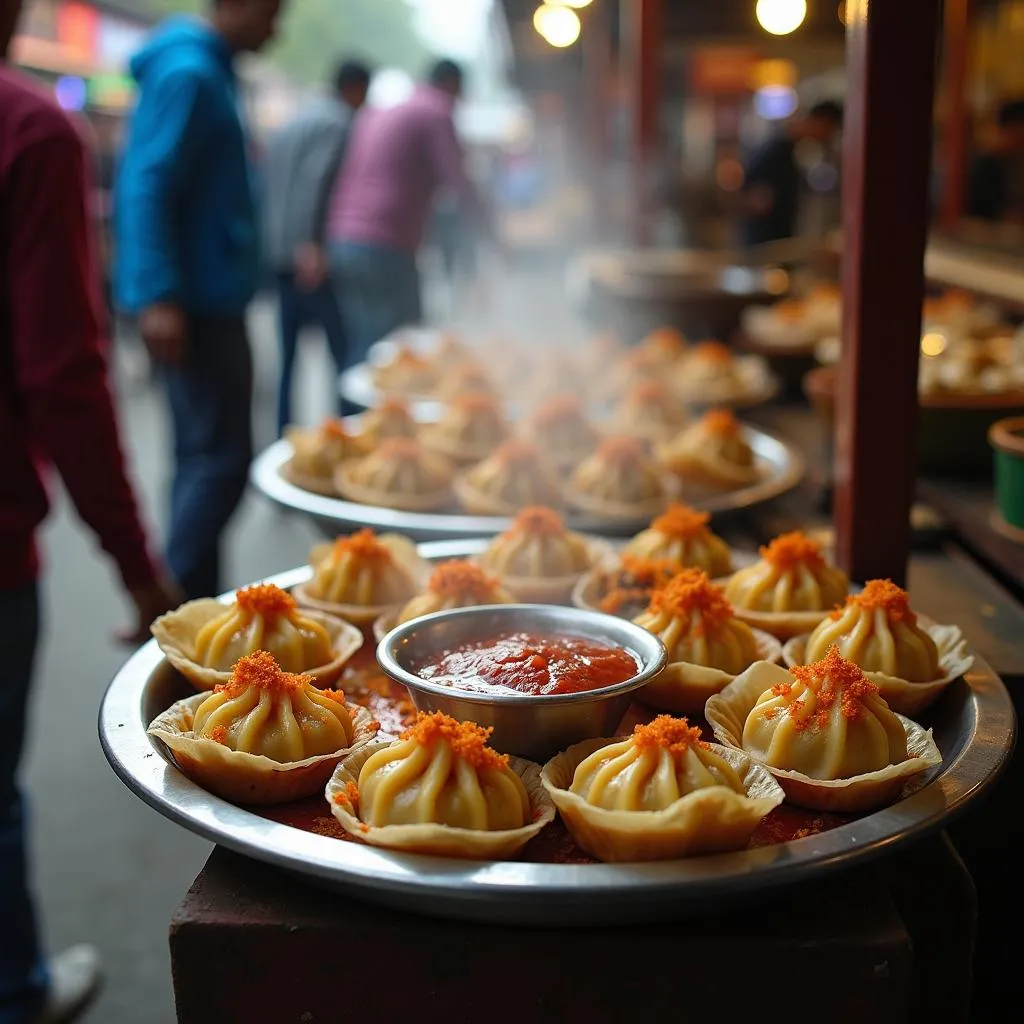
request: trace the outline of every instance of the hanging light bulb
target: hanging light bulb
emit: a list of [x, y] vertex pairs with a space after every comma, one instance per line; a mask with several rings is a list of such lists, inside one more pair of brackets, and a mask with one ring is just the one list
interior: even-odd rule
[[756, 17], [762, 28], [768, 33], [780, 36], [792, 33], [804, 22], [807, 12], [807, 0], [757, 0], [755, 11]]
[[591, 5], [594, 0], [554, 0], [558, 5], [576, 9], [581, 9]]
[[581, 23], [579, 17], [573, 9], [560, 3], [543, 3], [535, 12], [533, 18], [534, 27], [540, 36], [553, 47], [564, 48], [571, 46], [577, 41], [581, 33]]

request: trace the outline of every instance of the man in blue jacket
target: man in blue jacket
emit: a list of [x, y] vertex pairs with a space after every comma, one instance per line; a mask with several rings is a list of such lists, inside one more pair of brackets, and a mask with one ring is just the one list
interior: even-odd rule
[[251, 422], [252, 366], [244, 316], [258, 281], [258, 225], [239, 93], [233, 63], [238, 52], [259, 50], [271, 39], [283, 0], [211, 0], [207, 20], [178, 17], [168, 19], [130, 63], [140, 94], [129, 128], [114, 200], [117, 265], [115, 284], [119, 307], [138, 317], [139, 330], [165, 385], [174, 424], [176, 468], [173, 482], [167, 564], [189, 599], [220, 591], [220, 536], [243, 495], [252, 451]]

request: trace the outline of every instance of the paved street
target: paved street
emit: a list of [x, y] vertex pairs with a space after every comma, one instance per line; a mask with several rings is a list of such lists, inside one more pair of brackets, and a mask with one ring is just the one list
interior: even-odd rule
[[[127, 654], [109, 636], [127, 615], [112, 572], [87, 531], [78, 522], [62, 496], [45, 533], [46, 634], [37, 676], [28, 780], [32, 801], [36, 879], [47, 940], [52, 950], [84, 939], [98, 944], [104, 957], [108, 980], [101, 999], [86, 1019], [91, 1024], [165, 1024], [174, 1020], [167, 941], [169, 915], [209, 854], [209, 845], [168, 822], [130, 795], [109, 769], [96, 739], [96, 715], [102, 691]], [[137, 352], [123, 345], [117, 360], [117, 378], [125, 437], [151, 520], [161, 522], [168, 469], [169, 438], [160, 395], [139, 375]], [[232, 586], [303, 563], [314, 533], [304, 522], [279, 514], [256, 494], [249, 494], [233, 526], [228, 567]], [[262, 307], [253, 317], [257, 372], [257, 443], [268, 444], [273, 432], [276, 344], [268, 308]], [[328, 412], [330, 370], [320, 338], [311, 338], [303, 352], [297, 406], [304, 422], [314, 422]]]

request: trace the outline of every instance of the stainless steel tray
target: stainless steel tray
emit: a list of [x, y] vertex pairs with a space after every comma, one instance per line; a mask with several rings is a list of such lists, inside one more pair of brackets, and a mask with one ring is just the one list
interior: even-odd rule
[[[506, 517], [469, 515], [458, 512], [442, 513], [417, 513], [361, 504], [304, 490], [286, 480], [281, 471], [291, 457], [292, 449], [289, 442], [283, 440], [274, 443], [255, 458], [249, 477], [259, 491], [277, 505], [310, 516], [331, 533], [343, 528], [370, 526], [374, 528], [400, 531], [417, 540], [492, 536], [510, 527], [512, 520]], [[804, 458], [795, 448], [772, 434], [746, 425], [745, 432], [758, 460], [766, 467], [767, 476], [756, 484], [720, 495], [694, 500], [693, 504], [710, 512], [726, 512], [748, 508], [779, 497], [798, 486], [805, 472]], [[571, 514], [566, 518], [570, 528], [578, 531], [609, 536], [626, 536], [634, 534], [647, 525], [647, 520], [610, 520]]]
[[[299, 830], [229, 804], [195, 785], [164, 759], [146, 735], [147, 724], [168, 705], [191, 690], [167, 664], [153, 641], [133, 656], [110, 684], [100, 711], [99, 732], [103, 750], [115, 772], [136, 795], [169, 819], [216, 843], [296, 873], [322, 885], [391, 906], [450, 918], [558, 925], [623, 924], [682, 917], [716, 910], [728, 903], [753, 900], [783, 886], [800, 883], [883, 854], [941, 828], [991, 785], [1010, 758], [1016, 730], [1013, 707], [1003, 683], [980, 658], [966, 680], [954, 684], [926, 717], [945, 759], [919, 790], [889, 808], [810, 837], [731, 854], [646, 864], [606, 865], [562, 865], [519, 862], [479, 863], [389, 852]], [[458, 543], [422, 546], [425, 557], [451, 557], [473, 549]], [[309, 578], [308, 568], [272, 578], [285, 588]]]

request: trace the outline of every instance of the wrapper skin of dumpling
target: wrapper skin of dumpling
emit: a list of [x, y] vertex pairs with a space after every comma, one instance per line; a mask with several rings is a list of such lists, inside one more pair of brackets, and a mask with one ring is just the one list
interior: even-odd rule
[[[635, 694], [641, 702], [660, 710], [703, 716], [707, 699], [720, 692], [737, 677], [722, 670], [688, 662], [670, 662], [662, 672]], [[752, 630], [756, 640], [759, 659], [764, 662], [777, 663], [782, 659], [782, 645], [776, 638], [760, 630]]]
[[[205, 625], [225, 613], [230, 606], [210, 597], [188, 602], [177, 609], [160, 617], [153, 623], [151, 631], [169, 662], [199, 690], [211, 691], [219, 684], [227, 683], [231, 676], [231, 671], [220, 671], [204, 666], [195, 661], [195, 638]], [[302, 673], [310, 676], [315, 686], [322, 688], [329, 687], [341, 674], [347, 662], [365, 641], [362, 632], [348, 622], [316, 610], [302, 609], [302, 615], [320, 624], [326, 629], [331, 641], [332, 660], [324, 665], [304, 668]]]
[[196, 711], [207, 698], [208, 694], [197, 694], [175, 703], [150, 723], [148, 734], [159, 741], [172, 763], [184, 774], [203, 788], [233, 803], [253, 805], [266, 805], [289, 802], [308, 797], [320, 791], [342, 758], [372, 742], [377, 732], [373, 717], [366, 708], [345, 704], [352, 718], [354, 733], [352, 745], [341, 750], [293, 762], [278, 762], [268, 757], [234, 750], [213, 740], [195, 736], [192, 730]]
[[[309, 582], [295, 586], [291, 593], [302, 608], [315, 610], [344, 620], [358, 626], [365, 626], [375, 621], [394, 605], [390, 604], [362, 605], [327, 602], [309, 594]], [[400, 534], [381, 534], [377, 539], [390, 548], [394, 559], [405, 566], [419, 587], [423, 586], [430, 571], [430, 565], [417, 554], [415, 543]], [[309, 557], [309, 564], [315, 568], [318, 563], [331, 555], [334, 545], [330, 541], [313, 547]]]
[[347, 789], [349, 783], [358, 784], [361, 768], [373, 754], [391, 745], [387, 743], [375, 743], [353, 751], [340, 762], [326, 785], [325, 796], [335, 818], [348, 833], [371, 845], [408, 852], [477, 860], [504, 860], [514, 858], [526, 844], [554, 819], [555, 807], [541, 782], [539, 765], [516, 757], [509, 757], [509, 767], [521, 778], [529, 797], [533, 820], [522, 828], [496, 831], [467, 829], [438, 824], [413, 824], [370, 827], [361, 822], [348, 798]]
[[746, 795], [738, 794], [722, 784], [691, 792], [661, 811], [611, 811], [593, 805], [569, 790], [578, 764], [602, 747], [617, 743], [628, 737], [591, 739], [578, 743], [552, 758], [544, 767], [540, 777], [562, 819], [578, 845], [593, 856], [605, 862], [633, 862], [661, 860], [744, 849], [762, 818], [785, 799], [783, 791], [768, 771], [743, 752], [712, 744], [712, 750], [736, 769], [745, 784]]
[[446, 482], [443, 486], [426, 493], [418, 494], [399, 493], [371, 488], [356, 482], [352, 478], [353, 462], [347, 462], [338, 467], [335, 473], [334, 482], [337, 493], [347, 500], [357, 503], [412, 512], [430, 512], [446, 507], [451, 503], [452, 495], [450, 483]]
[[[929, 731], [902, 715], [897, 715], [907, 734], [908, 760], [881, 770], [838, 780], [816, 780], [796, 771], [787, 771], [765, 766], [778, 781], [790, 802], [806, 808], [828, 812], [849, 813], [874, 810], [898, 800], [909, 782], [926, 770], [942, 763], [942, 757]], [[743, 752], [742, 737], [746, 719], [763, 693], [779, 683], [792, 682], [792, 677], [781, 666], [759, 661], [707, 701], [705, 715], [721, 745]]]
[[[973, 665], [974, 659], [968, 652], [967, 644], [958, 626], [932, 624], [922, 616], [918, 616], [918, 623], [937, 645], [942, 676], [934, 681], [914, 682], [880, 672], [865, 671], [864, 675], [879, 688], [881, 696], [893, 711], [909, 716], [918, 714], [935, 702], [952, 682], [966, 674]], [[809, 634], [805, 634], [789, 640], [783, 648], [783, 657], [788, 666], [805, 664], [804, 655]]]
[[[586, 572], [555, 576], [533, 576], [529, 577], [503, 574], [483, 564], [479, 556], [472, 561], [484, 568], [489, 573], [498, 576], [503, 586], [513, 593], [521, 602], [528, 603], [559, 604], [568, 602], [576, 585]], [[597, 566], [601, 561], [611, 556], [613, 549], [609, 542], [598, 540], [588, 540], [590, 567]]]

